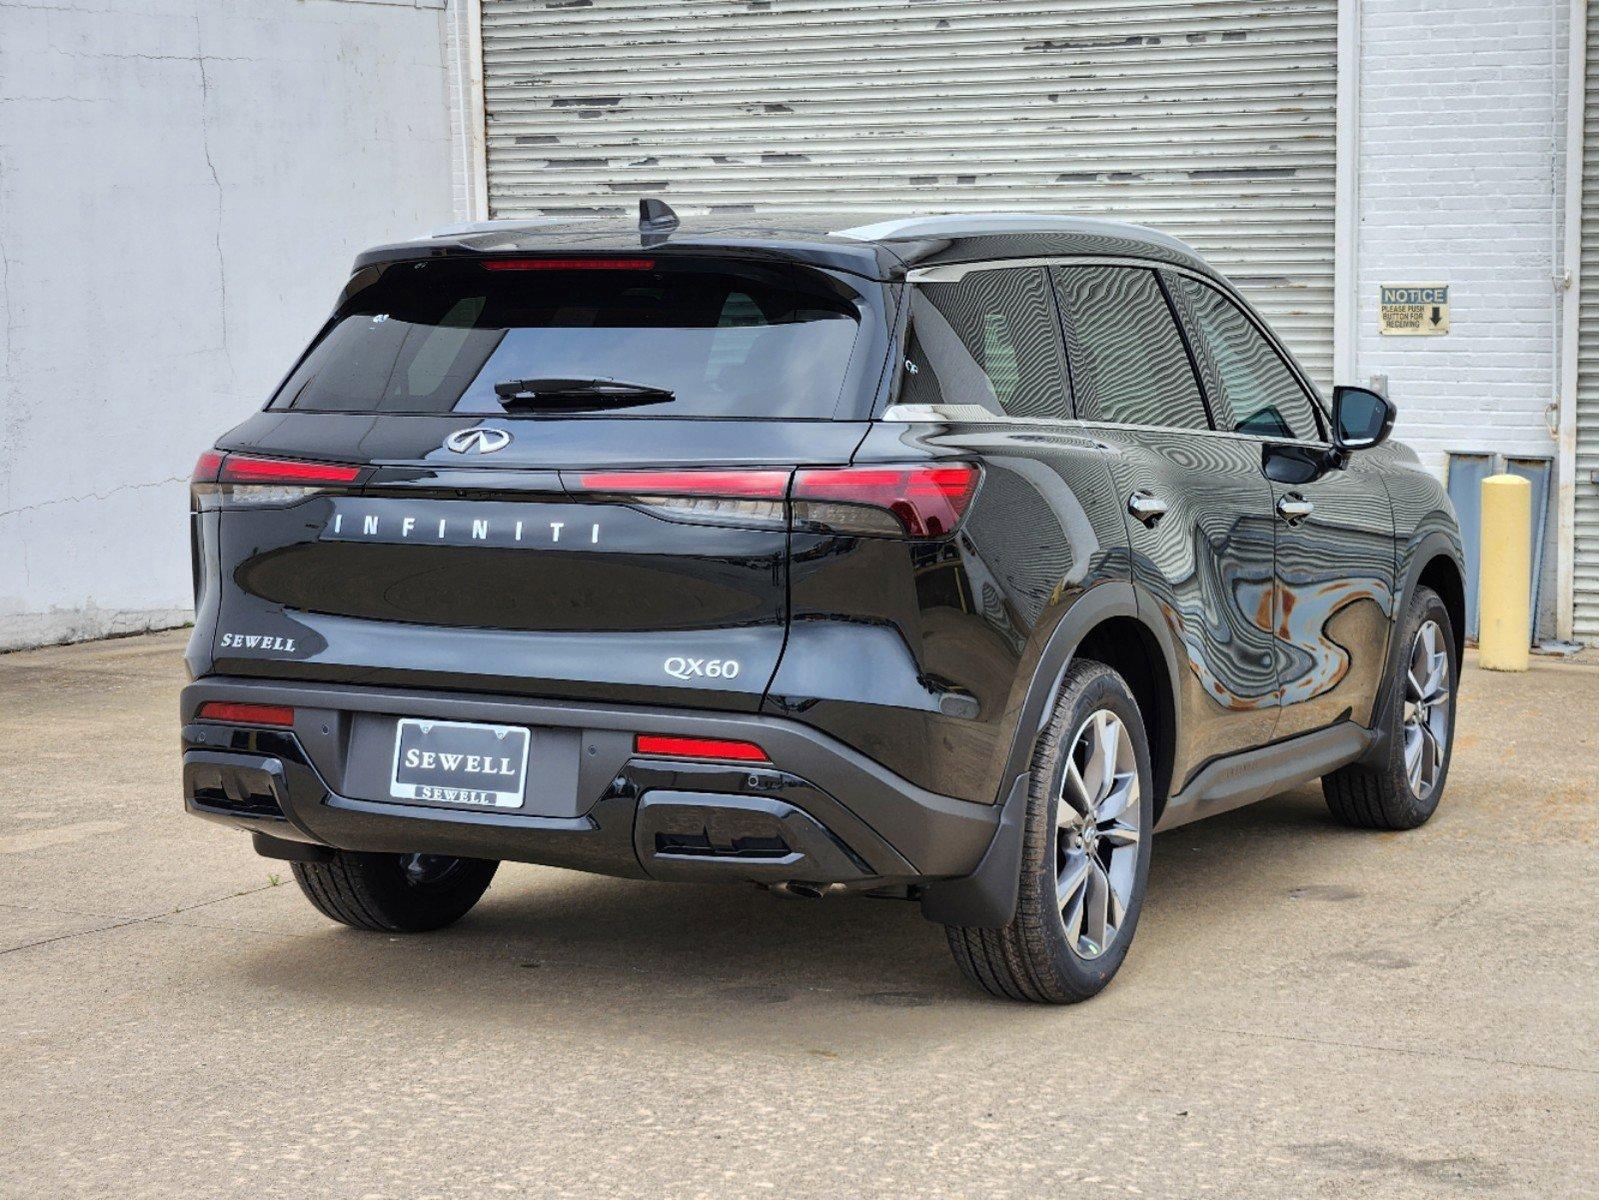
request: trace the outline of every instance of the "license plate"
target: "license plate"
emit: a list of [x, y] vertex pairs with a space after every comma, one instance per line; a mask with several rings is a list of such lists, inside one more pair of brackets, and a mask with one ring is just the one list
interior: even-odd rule
[[397, 799], [431, 801], [478, 808], [517, 808], [523, 805], [529, 746], [529, 730], [521, 727], [411, 719], [401, 719], [397, 727], [390, 794]]

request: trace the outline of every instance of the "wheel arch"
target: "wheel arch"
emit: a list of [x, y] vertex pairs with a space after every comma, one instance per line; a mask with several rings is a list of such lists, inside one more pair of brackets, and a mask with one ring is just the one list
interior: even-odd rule
[[1440, 596], [1453, 626], [1455, 649], [1453, 665], [1458, 676], [1463, 664], [1465, 636], [1465, 575], [1459, 539], [1451, 527], [1449, 531], [1433, 528], [1413, 541], [1405, 550], [1398, 588], [1395, 595], [1390, 639], [1379, 703], [1373, 710], [1370, 728], [1375, 736], [1363, 761], [1370, 763], [1382, 761], [1388, 750], [1387, 730], [1392, 718], [1392, 691], [1385, 682], [1392, 679], [1409, 647], [1401, 645], [1398, 630], [1417, 587], [1428, 586]]
[[1139, 616], [1118, 615], [1105, 618], [1088, 631], [1076, 646], [1070, 660], [1089, 659], [1117, 670], [1132, 692], [1143, 719], [1149, 745], [1155, 795], [1155, 819], [1158, 823], [1171, 788], [1176, 748], [1177, 704], [1172, 678], [1161, 644], [1152, 630]]
[[[1416, 585], [1429, 587], [1440, 596], [1448, 612], [1454, 634], [1456, 660], [1453, 665], [1458, 675], [1462, 665], [1466, 630], [1466, 608], [1464, 575], [1460, 565], [1451, 554], [1438, 550], [1425, 559], [1416, 579]], [[1407, 597], [1412, 589], [1406, 589]]]
[[1141, 608], [1139, 594], [1129, 582], [1101, 583], [1080, 596], [1051, 632], [1032, 672], [996, 800], [1002, 811], [992, 842], [972, 876], [930, 883], [922, 895], [922, 915], [941, 924], [996, 929], [1007, 925], [1015, 914], [1030, 764], [1037, 741], [1053, 713], [1071, 663], [1087, 656], [1122, 673], [1144, 714], [1156, 784], [1155, 820], [1164, 808], [1178, 741], [1180, 716], [1176, 690], [1176, 657], [1168, 637], [1146, 619], [1147, 604]]

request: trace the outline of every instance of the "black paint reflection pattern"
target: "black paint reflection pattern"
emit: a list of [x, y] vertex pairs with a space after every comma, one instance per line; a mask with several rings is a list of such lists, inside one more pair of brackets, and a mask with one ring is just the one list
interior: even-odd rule
[[[1224, 428], [1268, 436], [1314, 440], [1321, 436], [1309, 398], [1291, 370], [1267, 339], [1234, 303], [1215, 289], [1189, 277], [1168, 273], [1166, 279], [1191, 329], [1198, 333], [1193, 347], [1205, 373], [1219, 424]], [[1223, 406], [1214, 404], [1219, 396]]]
[[907, 378], [902, 401], [924, 404], [953, 403], [974, 404], [1015, 417], [1063, 417], [1069, 416], [1065, 365], [1046, 273], [1037, 267], [973, 272], [958, 283], [923, 285], [912, 293], [912, 345], [908, 356], [918, 370]]
[[1072, 267], [1052, 269], [1060, 300], [1075, 391], [1077, 414], [1082, 419], [1112, 423], [1206, 429], [1209, 423], [1194, 373], [1168, 306], [1151, 270], [1115, 267]]

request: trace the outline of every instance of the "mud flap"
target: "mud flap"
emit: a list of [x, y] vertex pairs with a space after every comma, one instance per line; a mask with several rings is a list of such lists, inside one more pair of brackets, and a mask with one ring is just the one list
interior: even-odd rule
[[1014, 918], [1018, 900], [1027, 800], [1031, 779], [1031, 772], [1024, 772], [1015, 780], [1003, 807], [995, 833], [976, 870], [970, 876], [936, 882], [927, 886], [922, 895], [921, 906], [923, 917], [939, 924], [979, 928], [1003, 928]]

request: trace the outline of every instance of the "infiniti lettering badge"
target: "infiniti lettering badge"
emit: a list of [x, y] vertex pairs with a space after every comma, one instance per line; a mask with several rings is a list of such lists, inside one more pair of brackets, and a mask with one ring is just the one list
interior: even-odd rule
[[447, 449], [462, 454], [489, 454], [502, 449], [512, 441], [512, 435], [506, 430], [494, 428], [471, 428], [456, 431], [447, 436], [444, 444]]

